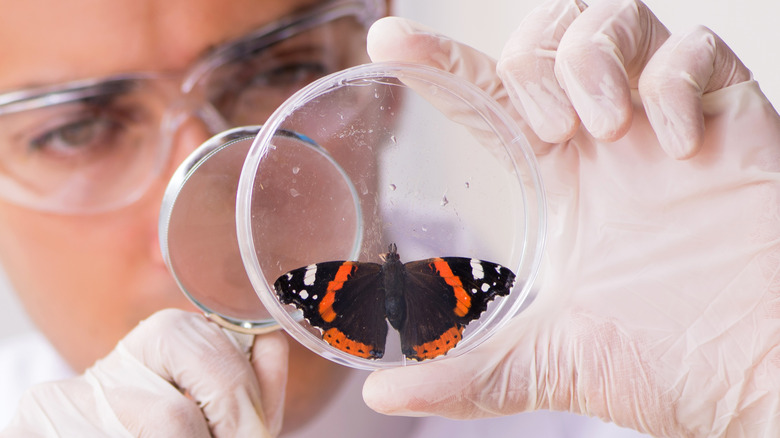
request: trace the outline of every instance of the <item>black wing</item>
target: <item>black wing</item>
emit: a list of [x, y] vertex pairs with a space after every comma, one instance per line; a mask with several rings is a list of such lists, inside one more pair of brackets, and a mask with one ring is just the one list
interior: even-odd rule
[[417, 360], [430, 359], [445, 354], [461, 340], [464, 327], [470, 322], [477, 318], [486, 310], [488, 303], [497, 296], [508, 295], [516, 277], [511, 270], [495, 263], [470, 258], [452, 257], [443, 257], [411, 262], [404, 265], [407, 273], [405, 293], [406, 301], [406, 322], [400, 330], [403, 353], [409, 358]]
[[387, 324], [385, 318], [383, 283], [381, 279], [380, 265], [373, 263], [367, 263], [334, 261], [315, 264], [293, 270], [279, 277], [273, 285], [281, 302], [294, 305], [301, 310], [310, 324], [321, 329], [324, 340], [333, 346], [352, 355], [366, 358], [377, 359], [383, 356], [387, 333]]

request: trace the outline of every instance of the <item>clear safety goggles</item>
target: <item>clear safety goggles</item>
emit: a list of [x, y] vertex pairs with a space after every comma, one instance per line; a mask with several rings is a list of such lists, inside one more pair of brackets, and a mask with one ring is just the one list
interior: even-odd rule
[[333, 0], [302, 13], [274, 22], [240, 39], [217, 47], [184, 74], [154, 73], [134, 73], [0, 93], [0, 199], [33, 209], [64, 214], [84, 214], [102, 212], [125, 206], [140, 198], [168, 164], [175, 132], [184, 120], [196, 116], [212, 134], [237, 126], [262, 124], [279, 105], [296, 91], [317, 78], [366, 61], [365, 38], [368, 26], [384, 14], [384, 0]]

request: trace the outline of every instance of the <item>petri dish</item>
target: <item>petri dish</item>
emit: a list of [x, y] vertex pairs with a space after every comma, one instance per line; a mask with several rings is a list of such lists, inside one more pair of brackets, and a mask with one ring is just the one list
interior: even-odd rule
[[[353, 368], [375, 369], [410, 365], [454, 357], [474, 349], [522, 309], [537, 276], [544, 244], [546, 216], [543, 186], [532, 151], [514, 120], [489, 95], [472, 84], [452, 74], [426, 66], [402, 63], [375, 63], [354, 67], [317, 80], [288, 99], [264, 124], [249, 149], [238, 181], [235, 217], [239, 251], [248, 278], [265, 309], [296, 340], [323, 357]], [[401, 332], [388, 328], [382, 358], [363, 358], [323, 340], [323, 330], [301, 315], [301, 308], [281, 302], [273, 284], [288, 271], [323, 262], [348, 260], [380, 264], [391, 243], [395, 245], [403, 263], [437, 257], [465, 257], [497, 263], [512, 270], [517, 277], [509, 294], [490, 301], [485, 311], [466, 326], [456, 347], [432, 359], [410, 360], [402, 350]], [[333, 183], [325, 179], [309, 179], [309, 185], [295, 178], [318, 172], [316, 164], [289, 160], [296, 155], [280, 132], [294, 132], [320, 147], [356, 191], [349, 195], [341, 189], [323, 195], [321, 191]], [[358, 305], [343, 305], [338, 317], [347, 312], [370, 329], [389, 322]], [[268, 188], [269, 180], [286, 174], [271, 196]], [[433, 323], [421, 317], [412, 322], [424, 327]], [[338, 227], [353, 220], [355, 226]], [[278, 215], [289, 220], [269, 220]], [[430, 306], [414, 299], [420, 307]]]

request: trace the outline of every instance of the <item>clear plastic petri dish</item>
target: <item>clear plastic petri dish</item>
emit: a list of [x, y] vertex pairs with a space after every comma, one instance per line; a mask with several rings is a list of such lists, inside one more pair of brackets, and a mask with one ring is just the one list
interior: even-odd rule
[[[291, 97], [266, 121], [250, 148], [239, 179], [236, 206], [236, 231], [245, 272], [267, 311], [295, 339], [321, 356], [348, 366], [364, 369], [395, 367], [458, 356], [473, 349], [519, 312], [529, 295], [540, 265], [546, 222], [544, 193], [534, 156], [515, 121], [489, 95], [472, 84], [449, 73], [425, 66], [399, 63], [374, 63], [351, 68], [318, 80]], [[281, 132], [294, 132], [316, 144], [343, 174], [332, 179], [311, 177], [322, 173], [321, 163], [299, 160]], [[483, 299], [479, 289], [492, 287], [481, 279], [494, 279], [495, 263], [514, 272], [515, 280], [506, 294]], [[390, 295], [402, 294], [402, 328], [388, 322]], [[392, 246], [406, 265], [400, 274], [389, 275], [383, 261]], [[420, 347], [432, 339], [449, 342], [440, 353], [415, 356], [408, 347]], [[454, 272], [446, 280], [438, 265], [430, 268], [442, 281], [427, 279], [418, 273], [440, 257]], [[422, 281], [399, 292], [395, 286], [377, 287], [402, 277]], [[354, 189], [357, 202], [339, 186], [338, 178], [345, 178]], [[481, 305], [486, 308], [466, 322], [462, 314]], [[344, 260], [356, 270], [336, 272]], [[290, 304], [290, 293], [300, 302]]]

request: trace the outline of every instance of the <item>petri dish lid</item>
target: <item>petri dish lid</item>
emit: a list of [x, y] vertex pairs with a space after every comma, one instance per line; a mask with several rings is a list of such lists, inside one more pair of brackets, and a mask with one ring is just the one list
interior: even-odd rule
[[[288, 99], [265, 123], [250, 148], [239, 179], [236, 209], [236, 227], [241, 256], [249, 279], [266, 309], [291, 336], [313, 351], [340, 364], [363, 369], [375, 369], [417, 364], [401, 351], [418, 330], [444, 331], [446, 323], [432, 316], [440, 305], [406, 294], [406, 308], [415, 307], [400, 332], [389, 326], [381, 359], [361, 357], [323, 340], [323, 324], [301, 316], [302, 307], [283, 303], [273, 286], [288, 271], [323, 262], [348, 260], [382, 264], [382, 255], [394, 243], [403, 263], [437, 257], [461, 257], [493, 262], [511, 269], [517, 277], [509, 294], [490, 300], [485, 311], [467, 324], [456, 347], [430, 360], [443, 360], [469, 352], [520, 311], [530, 292], [539, 267], [544, 241], [546, 216], [543, 187], [533, 154], [515, 121], [491, 97], [471, 83], [449, 73], [426, 66], [402, 63], [375, 63], [354, 67], [317, 80]], [[289, 177], [287, 186], [270, 197], [266, 187], [273, 175], [306, 175], [316, 172], [316, 167], [284, 160], [294, 155], [279, 132], [297, 132], [321, 147], [355, 188], [359, 207], [349, 208], [353, 201], [341, 191], [312, 195], [312, 190], [330, 186], [328, 179], [307, 185]], [[334, 305], [337, 322], [348, 337], [354, 331], [375, 331], [388, 324], [383, 311], [361, 299], [346, 303], [346, 295], [339, 295]], [[338, 227], [355, 213], [360, 214], [359, 240]], [[279, 209], [289, 209], [292, 202], [298, 210], [281, 216], [296, 218], [282, 223], [265, 220]], [[380, 287], [359, 291], [384, 302]], [[303, 280], [310, 285], [314, 277]], [[357, 246], [343, 245], [345, 240]]]

